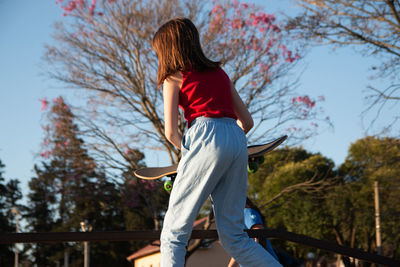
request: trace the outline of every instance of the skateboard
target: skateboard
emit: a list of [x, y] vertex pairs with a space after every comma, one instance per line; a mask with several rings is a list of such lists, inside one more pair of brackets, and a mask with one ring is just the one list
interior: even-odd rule
[[[264, 159], [264, 155], [272, 151], [281, 144], [287, 139], [287, 135], [284, 135], [268, 143], [260, 145], [254, 145], [248, 146], [248, 173], [254, 173], [258, 170], [258, 166], [263, 163]], [[174, 178], [176, 177], [178, 164], [174, 164], [166, 167], [147, 167], [139, 169], [134, 171], [135, 176], [141, 179], [150, 180], [154, 180], [159, 179], [165, 176], [171, 178], [164, 182], [164, 189], [168, 192], [172, 191], [172, 186]]]

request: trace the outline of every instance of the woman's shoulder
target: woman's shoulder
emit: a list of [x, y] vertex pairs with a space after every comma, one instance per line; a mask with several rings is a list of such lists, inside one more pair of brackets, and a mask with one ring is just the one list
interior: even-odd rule
[[168, 76], [165, 80], [164, 82], [164, 86], [167, 85], [171, 85], [180, 87], [182, 83], [183, 77], [182, 73], [179, 71], [173, 74]]

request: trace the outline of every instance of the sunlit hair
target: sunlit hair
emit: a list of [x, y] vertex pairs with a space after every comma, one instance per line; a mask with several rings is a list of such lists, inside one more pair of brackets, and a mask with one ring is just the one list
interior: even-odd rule
[[215, 69], [220, 66], [220, 62], [216, 62], [212, 61], [205, 56], [202, 50], [198, 31], [192, 21], [186, 18], [175, 18], [162, 25], [155, 34], [152, 41], [152, 47], [157, 54], [159, 62], [157, 78], [158, 87], [162, 84], [166, 78], [178, 71], [186, 71], [192, 68], [197, 71], [203, 71]]

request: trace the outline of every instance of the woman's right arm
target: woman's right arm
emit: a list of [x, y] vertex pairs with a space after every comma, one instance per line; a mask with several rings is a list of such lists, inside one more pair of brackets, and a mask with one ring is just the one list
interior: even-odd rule
[[174, 145], [179, 149], [181, 149], [181, 144], [182, 136], [179, 132], [178, 127], [178, 117], [179, 113], [178, 109], [179, 99], [179, 93], [181, 81], [180, 73], [171, 76], [166, 79], [163, 84], [164, 113], [165, 129], [165, 135], [169, 142], [170, 142]]
[[236, 115], [238, 118], [237, 122], [239, 126], [243, 129], [243, 131], [247, 134], [253, 126], [254, 122], [250, 113], [244, 103], [240, 97], [240, 96], [236, 90], [232, 82], [231, 83], [231, 91], [233, 107]]

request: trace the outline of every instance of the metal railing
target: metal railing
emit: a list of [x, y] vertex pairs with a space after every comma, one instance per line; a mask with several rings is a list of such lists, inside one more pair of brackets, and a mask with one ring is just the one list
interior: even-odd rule
[[[104, 241], [116, 242], [117, 241], [152, 240], [158, 240], [160, 237], [160, 231], [120, 231], [98, 232], [58, 232], [36, 233], [0, 233], [0, 244], [27, 243], [69, 242], [82, 242], [87, 241], [91, 242]], [[293, 233], [278, 229], [260, 229], [256, 230], [246, 230], [250, 238], [266, 238], [268, 237], [281, 239], [320, 249], [332, 252], [346, 256], [386, 266], [395, 267], [400, 267], [400, 261], [387, 257], [363, 251], [359, 249], [346, 247], [330, 242], [313, 238], [303, 235]], [[218, 239], [218, 234], [216, 230], [193, 230], [191, 239]]]

